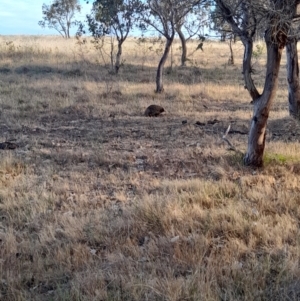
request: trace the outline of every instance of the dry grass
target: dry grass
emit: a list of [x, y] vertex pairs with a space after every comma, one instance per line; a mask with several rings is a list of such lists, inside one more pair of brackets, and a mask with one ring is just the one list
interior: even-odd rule
[[[179, 43], [174, 45], [173, 71], [167, 65], [165, 77], [165, 94], [154, 95], [155, 70], [159, 57], [154, 51], [148, 52], [133, 39], [127, 42], [124, 52], [125, 63], [118, 77], [110, 75], [100, 56], [89, 43], [79, 46], [75, 40], [68, 41], [51, 37], [2, 37], [0, 56], [2, 65], [0, 71], [1, 141], [13, 141], [20, 146], [15, 150], [0, 150], [0, 300], [206, 300], [300, 300], [299, 270], [300, 242], [299, 224], [300, 220], [300, 165], [299, 126], [288, 117], [288, 106], [284, 64], [280, 76], [280, 89], [270, 117], [264, 170], [253, 170], [243, 167], [240, 155], [230, 152], [220, 137], [230, 123], [234, 132], [228, 135], [232, 143], [243, 152], [246, 148], [248, 127], [252, 112], [249, 97], [243, 87], [240, 65], [242, 57], [242, 48], [240, 44], [235, 45], [236, 66], [227, 66], [229, 53], [227, 44], [207, 43], [203, 53], [194, 53], [188, 67], [179, 67]], [[144, 108], [153, 103], [161, 105], [167, 110], [162, 118], [143, 118]], [[265, 53], [256, 62], [256, 81], [263, 83]], [[214, 125], [208, 122], [215, 119], [219, 120]], [[203, 122], [203, 126], [194, 125], [197, 121]]]

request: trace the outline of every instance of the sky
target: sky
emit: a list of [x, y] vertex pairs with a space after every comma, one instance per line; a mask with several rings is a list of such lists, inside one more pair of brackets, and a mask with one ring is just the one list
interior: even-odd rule
[[[42, 7], [43, 3], [48, 4], [53, 2], [50, 0], [0, 0], [0, 35], [56, 35], [60, 34], [57, 31], [46, 28], [41, 28], [38, 24], [39, 21], [42, 20]], [[87, 13], [89, 13], [92, 4], [86, 4], [84, 0], [81, 0], [82, 9], [81, 13], [76, 15], [76, 19], [80, 20], [84, 20]], [[74, 27], [73, 31], [73, 35], [76, 31]]]

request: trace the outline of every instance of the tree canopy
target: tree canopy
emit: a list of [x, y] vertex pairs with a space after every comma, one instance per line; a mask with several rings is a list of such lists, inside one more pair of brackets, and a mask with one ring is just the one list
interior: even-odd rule
[[78, 21], [74, 20], [75, 12], [80, 12], [81, 8], [80, 4], [79, 4], [78, 0], [55, 0], [49, 5], [44, 3], [42, 7], [43, 19], [37, 23], [42, 27], [46, 27], [55, 29], [59, 34], [65, 38], [70, 38], [70, 30], [71, 26], [76, 25]]
[[122, 49], [122, 45], [128, 36], [129, 32], [133, 29], [140, 15], [144, 9], [144, 6], [142, 2], [138, 0], [97, 0], [93, 2], [92, 11], [90, 15], [87, 15], [87, 21], [89, 30], [95, 39], [102, 37], [106, 35], [114, 35], [118, 42], [118, 50], [116, 55], [115, 66], [115, 70], [117, 74], [120, 67], [121, 61]]

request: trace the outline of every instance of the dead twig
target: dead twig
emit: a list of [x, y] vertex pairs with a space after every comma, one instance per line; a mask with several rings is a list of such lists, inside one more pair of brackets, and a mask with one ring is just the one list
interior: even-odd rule
[[228, 133], [229, 133], [231, 126], [230, 124], [227, 129], [222, 137], [222, 138], [229, 146], [229, 150], [235, 151], [236, 152], [240, 154], [244, 154], [239, 150], [231, 143], [227, 137]]

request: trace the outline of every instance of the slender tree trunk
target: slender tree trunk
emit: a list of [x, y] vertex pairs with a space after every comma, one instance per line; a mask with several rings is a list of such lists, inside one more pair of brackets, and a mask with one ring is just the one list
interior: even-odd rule
[[286, 47], [287, 65], [287, 73], [288, 91], [289, 109], [290, 115], [300, 121], [300, 94], [299, 73], [299, 69], [297, 49], [297, 40], [293, 39], [287, 43]]
[[252, 71], [251, 61], [252, 57], [253, 49], [253, 42], [251, 38], [242, 38], [242, 40], [244, 47], [243, 69], [243, 73], [245, 84], [245, 88], [248, 90], [251, 97], [253, 101], [257, 100], [258, 99], [260, 95], [256, 88], [251, 75]]
[[111, 70], [113, 73], [114, 65], [114, 56], [113, 58], [114, 54], [114, 42], [113, 37], [111, 37], [110, 46], [110, 56], [111, 66]]
[[67, 22], [67, 37], [69, 40], [70, 36], [70, 26], [71, 26], [70, 22]]
[[251, 124], [248, 141], [248, 147], [247, 152], [244, 158], [244, 164], [255, 167], [259, 167], [263, 166], [263, 155], [265, 146], [266, 130], [267, 122], [271, 105], [275, 97], [276, 92], [278, 84], [278, 76], [283, 48], [284, 47], [280, 46], [272, 41], [270, 36], [267, 41], [266, 37], [267, 51], [267, 70], [265, 84], [263, 94], [254, 101], [254, 112]]
[[221, 32], [221, 36], [220, 40], [221, 42], [225, 42], [226, 40], [226, 32], [224, 31]]
[[173, 45], [171, 45], [171, 49], [170, 50], [171, 54], [170, 61], [170, 72], [174, 71], [173, 70], [174, 57], [173, 56]]
[[182, 32], [181, 27], [178, 27], [176, 30], [180, 39], [181, 43], [182, 50], [181, 59], [181, 66], [185, 66], [186, 65], [187, 57], [187, 51], [186, 40], [183, 33]]
[[229, 41], [230, 55], [230, 56], [228, 60], [228, 65], [234, 65], [234, 55], [232, 45], [233, 40], [233, 36], [231, 33]]
[[64, 34], [65, 35], [63, 35], [66, 40], [68, 37], [68, 35], [66, 27], [63, 27], [62, 29]]
[[163, 84], [163, 70], [164, 66], [169, 54], [174, 37], [174, 36], [168, 39], [167, 39], [164, 52], [162, 57], [159, 63], [156, 76], [156, 93], [160, 93], [164, 91]]
[[237, 39], [238, 35], [233, 33], [233, 42], [236, 43], [237, 41]]
[[122, 45], [124, 41], [123, 40], [119, 40], [118, 43], [118, 50], [116, 55], [115, 70], [116, 74], [118, 74], [120, 68], [121, 62], [122, 49]]

